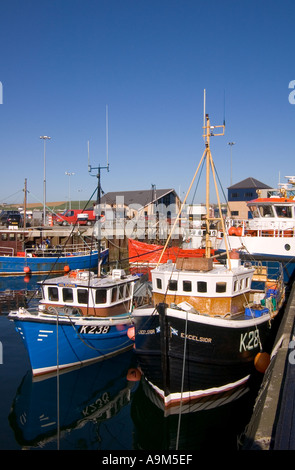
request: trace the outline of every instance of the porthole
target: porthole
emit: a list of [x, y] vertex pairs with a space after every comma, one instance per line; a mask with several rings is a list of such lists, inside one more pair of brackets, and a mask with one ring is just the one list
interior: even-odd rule
[[289, 251], [291, 248], [292, 247], [288, 244], [284, 244], [286, 245], [284, 247], [286, 251]]

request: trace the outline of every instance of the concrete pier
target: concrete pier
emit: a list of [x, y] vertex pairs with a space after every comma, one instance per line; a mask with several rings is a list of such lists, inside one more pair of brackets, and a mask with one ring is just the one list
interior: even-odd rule
[[252, 416], [244, 434], [242, 450], [295, 450], [295, 342], [293, 346], [291, 342], [295, 336], [294, 323], [295, 315], [295, 284], [294, 282], [289, 296], [282, 321], [279, 328], [274, 345], [270, 364], [267, 369], [255, 403]]

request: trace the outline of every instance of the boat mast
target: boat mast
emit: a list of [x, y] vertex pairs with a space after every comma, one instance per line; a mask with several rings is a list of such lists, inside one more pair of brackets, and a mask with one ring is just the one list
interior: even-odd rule
[[[89, 174], [93, 170], [97, 170], [97, 174], [92, 176], [97, 176], [97, 197], [96, 204], [100, 213], [101, 208], [101, 191], [102, 193], [101, 186], [101, 169], [105, 169], [109, 172], [108, 149], [108, 106], [106, 106], [106, 154], [107, 166], [102, 166], [98, 165], [98, 167], [93, 167], [90, 165], [89, 152], [89, 140], [88, 143], [88, 168]], [[101, 244], [101, 214], [96, 214], [96, 222], [98, 222], [98, 260], [98, 278], [101, 274], [101, 262], [100, 258]]]
[[[222, 228], [224, 235], [226, 252], [229, 265], [229, 269], [231, 269], [231, 264], [229, 254], [227, 239], [224, 221], [222, 215], [221, 205], [219, 195], [216, 179], [215, 171], [214, 167], [213, 160], [210, 148], [210, 138], [216, 136], [223, 136], [225, 132], [225, 124], [216, 126], [211, 126], [210, 123], [209, 115], [205, 113], [205, 103], [204, 106], [204, 132], [203, 136], [205, 141], [206, 150], [205, 148], [206, 156], [206, 222], [205, 251], [205, 255], [208, 259], [211, 255], [210, 223], [212, 221], [220, 220]], [[213, 176], [219, 211], [219, 217], [210, 217], [210, 166]], [[222, 128], [222, 132], [218, 133], [214, 133], [214, 129], [219, 129]], [[204, 91], [204, 104], [205, 102], [205, 89]]]
[[[205, 255], [207, 259], [211, 257], [210, 221], [220, 220], [222, 225], [223, 233], [224, 233], [226, 250], [228, 259], [229, 259], [228, 247], [226, 237], [225, 227], [222, 215], [220, 200], [216, 180], [215, 172], [210, 147], [210, 138], [214, 136], [223, 136], [225, 132], [225, 122], [223, 125], [213, 126], [210, 125], [209, 115], [205, 112], [206, 90], [204, 90], [204, 115], [203, 136], [205, 143], [205, 149], [186, 195], [174, 223], [158, 261], [157, 266], [159, 265], [166, 249], [179, 218], [196, 177], [203, 161], [206, 157], [206, 218]], [[220, 218], [210, 217], [210, 166], [213, 176], [218, 203]], [[223, 129], [221, 133], [214, 133], [214, 129], [219, 129]], [[231, 270], [230, 264], [229, 260], [229, 267]]]
[[27, 204], [27, 180], [25, 177], [24, 188], [24, 207], [23, 224], [23, 229], [27, 228], [26, 227], [26, 220]]

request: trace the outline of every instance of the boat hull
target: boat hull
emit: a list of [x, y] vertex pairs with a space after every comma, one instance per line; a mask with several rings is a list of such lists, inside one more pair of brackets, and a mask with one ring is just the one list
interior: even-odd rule
[[192, 401], [206, 395], [214, 394], [238, 387], [247, 382], [251, 373], [254, 369], [254, 359], [270, 336], [270, 318], [269, 313], [255, 319], [231, 320], [212, 318], [185, 312], [180, 309], [164, 308], [164, 304], [160, 304], [158, 308], [159, 312], [152, 313], [152, 309], [134, 310], [133, 314], [136, 327], [135, 342], [135, 349], [139, 364], [145, 378], [162, 398], [166, 406], [172, 406], [181, 402]]
[[[45, 274], [50, 273], [54, 274], [64, 272], [64, 267], [69, 266], [70, 270], [81, 269], [95, 269], [98, 265], [98, 251], [95, 251], [90, 254], [72, 254], [59, 256], [41, 257], [2, 256], [0, 256], [0, 276], [17, 275], [24, 275], [24, 272], [31, 274]], [[106, 250], [101, 253], [102, 260], [104, 261], [108, 255], [108, 250]]]
[[[284, 237], [234, 236], [227, 236], [227, 240], [228, 244], [232, 250], [237, 249], [239, 251], [241, 258], [265, 261], [277, 261], [281, 262], [284, 270], [284, 281], [288, 283], [295, 270], [295, 237]], [[217, 252], [222, 253], [226, 252], [224, 240], [223, 240], [218, 248]]]
[[21, 335], [29, 355], [33, 375], [38, 376], [74, 367], [109, 358], [132, 348], [133, 344], [127, 335], [127, 331], [132, 323], [131, 315], [125, 314], [111, 319], [90, 317], [86, 319], [78, 318], [74, 316], [60, 317], [53, 315], [42, 315], [24, 314], [17, 312], [10, 312], [9, 317], [14, 321], [17, 332]]

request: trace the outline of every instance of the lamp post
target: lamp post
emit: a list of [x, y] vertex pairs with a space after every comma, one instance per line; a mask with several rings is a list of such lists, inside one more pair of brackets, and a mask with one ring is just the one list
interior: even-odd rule
[[44, 142], [44, 171], [43, 190], [43, 225], [45, 225], [46, 217], [46, 140], [48, 140], [52, 138], [48, 136], [40, 136], [40, 140], [41, 138]]
[[70, 189], [70, 177], [76, 173], [72, 172], [65, 172], [65, 175], [69, 176], [69, 209], [71, 209], [71, 204]]
[[231, 152], [230, 153], [230, 187], [232, 184], [232, 146], [235, 145], [235, 142], [229, 142], [228, 145], [230, 145]]

